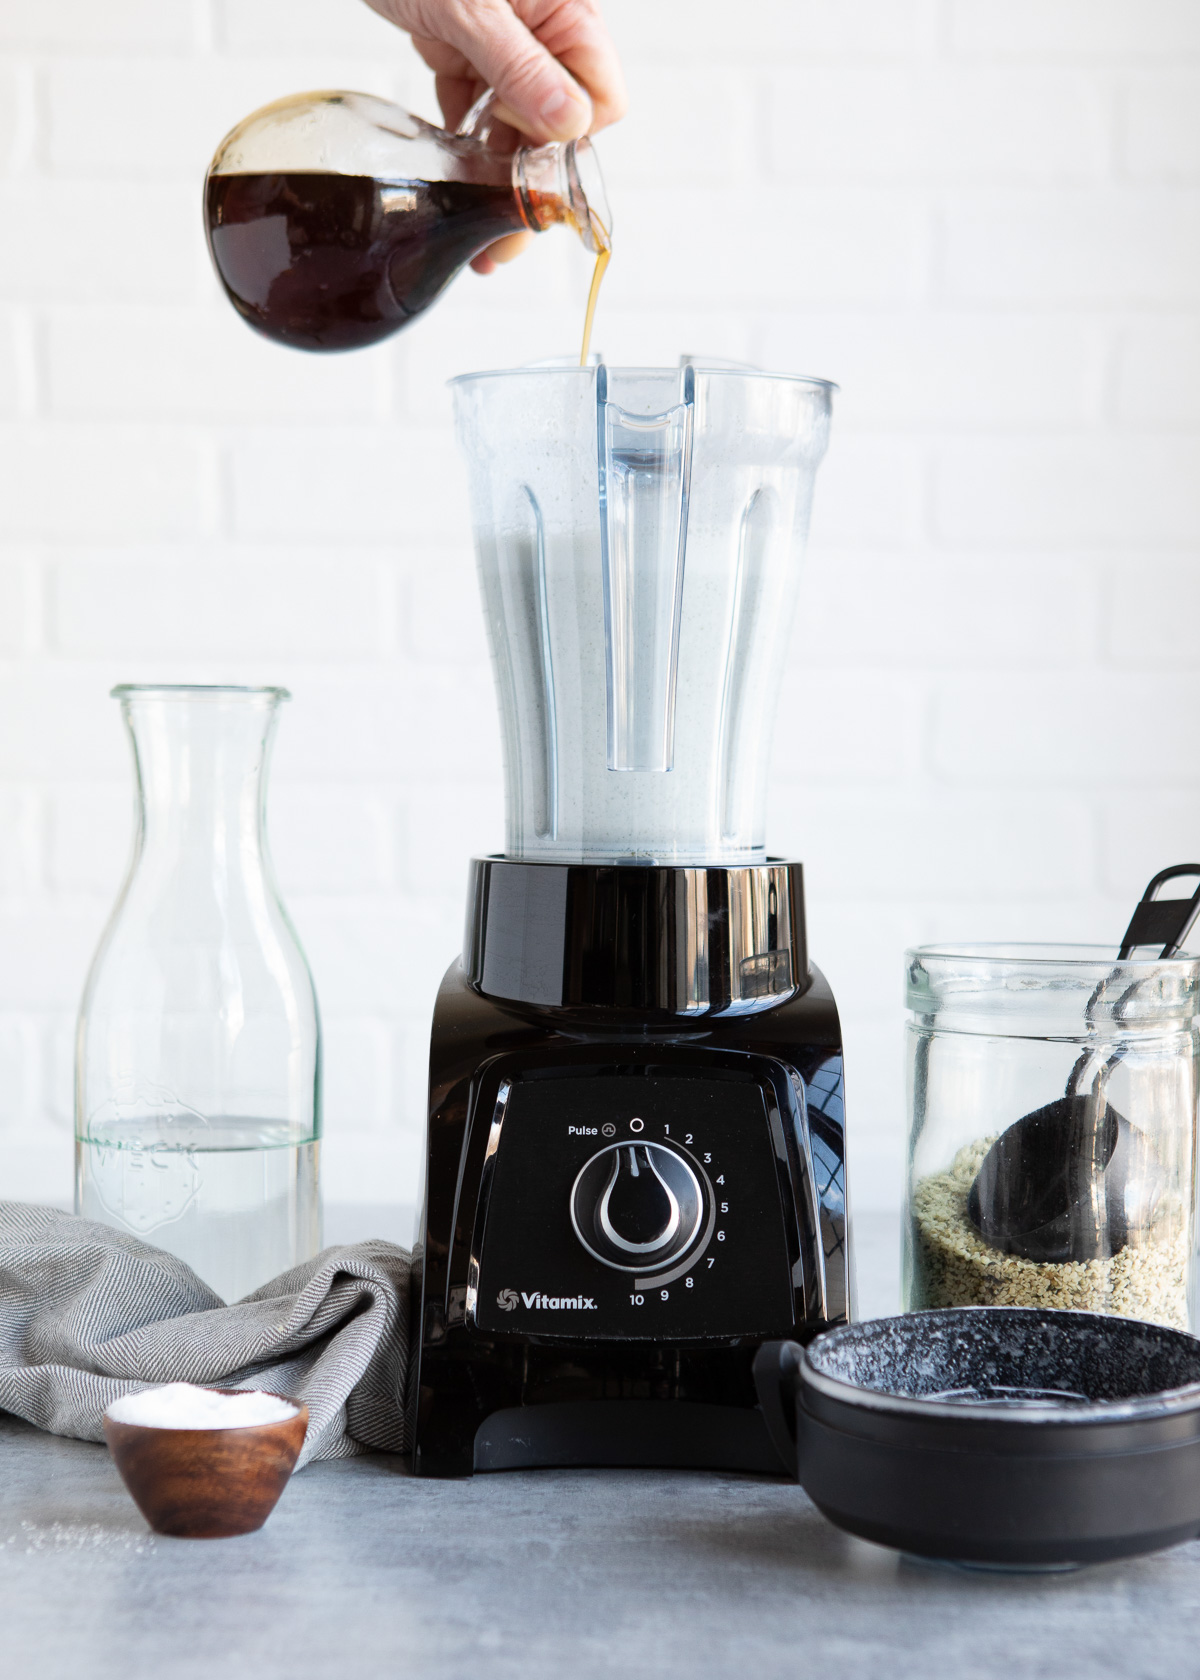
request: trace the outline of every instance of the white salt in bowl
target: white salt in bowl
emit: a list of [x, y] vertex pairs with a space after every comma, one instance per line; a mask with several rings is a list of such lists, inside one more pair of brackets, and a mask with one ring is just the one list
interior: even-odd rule
[[158, 1533], [188, 1538], [217, 1538], [252, 1532], [263, 1526], [286, 1486], [304, 1442], [309, 1414], [305, 1404], [270, 1392], [197, 1387], [189, 1384], [171, 1384], [121, 1397], [106, 1410], [103, 1421], [105, 1437], [122, 1478], [143, 1515]]

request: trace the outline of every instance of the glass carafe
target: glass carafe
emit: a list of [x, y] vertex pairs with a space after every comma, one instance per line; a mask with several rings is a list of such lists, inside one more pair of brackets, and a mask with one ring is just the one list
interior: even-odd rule
[[132, 865], [87, 977], [78, 1025], [76, 1056], [76, 1211], [165, 1248], [185, 1261], [226, 1300], [237, 1299], [319, 1250], [320, 1031], [310, 970], [276, 889], [265, 838], [265, 782], [277, 707], [288, 694], [279, 688], [121, 686], [114, 690], [132, 739], [139, 805]]
[[471, 258], [506, 234], [567, 223], [593, 253], [606, 249], [611, 222], [594, 153], [587, 139], [505, 151], [491, 131], [486, 99], [476, 106], [453, 135], [381, 99], [352, 92], [322, 91], [283, 98], [248, 117], [223, 140], [210, 165], [204, 193], [209, 252], [231, 302], [248, 324], [279, 342], [307, 350], [343, 350], [369, 345], [396, 332], [429, 307]]
[[760, 863], [765, 855], [767, 773], [777, 691], [789, 647], [815, 472], [827, 445], [832, 386], [826, 381], [687, 362], [677, 369], [539, 367], [465, 376], [453, 382], [459, 438], [469, 465], [475, 543], [506, 746], [506, 855], [516, 858], [680, 864]]

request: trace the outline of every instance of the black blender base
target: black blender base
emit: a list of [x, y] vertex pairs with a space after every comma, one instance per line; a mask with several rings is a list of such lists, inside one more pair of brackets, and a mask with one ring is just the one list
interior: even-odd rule
[[[481, 1415], [450, 1379], [443, 1384], [436, 1359], [426, 1360], [425, 1418], [415, 1431], [414, 1472], [423, 1476], [458, 1477], [478, 1472], [547, 1467], [644, 1467], [708, 1469], [779, 1475], [791, 1474], [778, 1454], [751, 1387], [726, 1403], [715, 1400], [581, 1398], [506, 1404]], [[730, 1360], [730, 1350], [716, 1350], [711, 1369], [693, 1355], [692, 1389], [717, 1393], [737, 1366], [749, 1371], [748, 1351]], [[572, 1388], [598, 1395], [611, 1385], [596, 1368], [589, 1372], [587, 1355], [572, 1357], [560, 1351], [554, 1363]], [[641, 1362], [647, 1368], [661, 1364], [658, 1350], [646, 1349]], [[488, 1368], [487, 1349], [477, 1349], [482, 1368]], [[517, 1399], [521, 1388], [515, 1382], [510, 1393]], [[548, 1348], [537, 1352], [554, 1357]]]
[[[486, 994], [480, 981], [498, 972], [495, 932], [446, 973], [432, 1030], [426, 1195], [414, 1267], [413, 1367], [409, 1387], [415, 1473], [436, 1476], [551, 1465], [692, 1467], [783, 1474], [758, 1404], [751, 1363], [764, 1340], [805, 1340], [848, 1318], [849, 1276], [845, 1207], [842, 1054], [836, 1008], [824, 979], [803, 960], [799, 868], [791, 865], [793, 910], [770, 924], [766, 953], [736, 957], [745, 1002], [688, 1017], [659, 1006], [653, 994], [591, 1006], [585, 994], [670, 970], [661, 953], [686, 948], [676, 931], [706, 924], [690, 914], [665, 930], [643, 894], [622, 923], [626, 903], [600, 902], [610, 876], [621, 894], [640, 874], [665, 876], [668, 904], [690, 909], [684, 871], [597, 870], [584, 880], [587, 915], [556, 958], [540, 871], [496, 861], [490, 867], [492, 917], [501, 898], [495, 877], [520, 869], [524, 926], [537, 932], [505, 967], [511, 989], [537, 989], [538, 1001]], [[558, 1004], [547, 979], [551, 970], [580, 977], [576, 994]], [[714, 895], [734, 872], [712, 870], [707, 885], [711, 925]], [[610, 957], [598, 983], [596, 961], [570, 961], [579, 950]], [[750, 986], [773, 991], [763, 1008]], [[475, 930], [487, 920], [476, 899]]]
[[692, 1402], [663, 1402], [634, 1400], [555, 1403], [502, 1409], [488, 1417], [479, 1428], [474, 1441], [473, 1469], [479, 1471], [558, 1466], [701, 1468], [783, 1475], [788, 1473], [771, 1442], [761, 1412]]
[[[782, 1337], [803, 1341], [848, 1317], [849, 1279], [845, 1216], [840, 1045], [815, 1022], [837, 1025], [827, 987], [815, 972], [807, 993], [767, 1013], [669, 1039], [563, 1032], [476, 993], [455, 964], [442, 986], [435, 1020], [433, 1089], [443, 1095], [431, 1118], [426, 1203], [414, 1266], [412, 1428], [416, 1474], [455, 1477], [485, 1470], [554, 1465], [663, 1466], [783, 1473], [757, 1404], [751, 1362], [762, 1341]], [[571, 1188], [599, 1150], [645, 1148], [658, 1138], [674, 1143], [703, 1180], [712, 1215], [681, 1262], [642, 1276], [606, 1267], [583, 1247], [571, 1219]]]

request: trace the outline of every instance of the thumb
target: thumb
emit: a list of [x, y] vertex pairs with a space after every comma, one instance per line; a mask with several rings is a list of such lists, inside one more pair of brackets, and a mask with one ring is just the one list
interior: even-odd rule
[[586, 92], [516, 16], [507, 0], [460, 0], [442, 19], [442, 34], [466, 56], [497, 97], [497, 116], [538, 142], [579, 138], [587, 133], [592, 120], [592, 104]]

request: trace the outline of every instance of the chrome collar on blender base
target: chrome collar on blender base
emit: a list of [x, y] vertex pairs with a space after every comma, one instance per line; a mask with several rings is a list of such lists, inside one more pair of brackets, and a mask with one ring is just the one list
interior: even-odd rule
[[806, 947], [802, 864], [771, 859], [759, 865], [677, 867], [629, 864], [555, 863], [496, 857], [472, 860], [463, 954], [469, 984], [491, 998], [547, 1008], [636, 1014], [641, 1019], [744, 1015], [769, 1009], [806, 989], [810, 979]]

